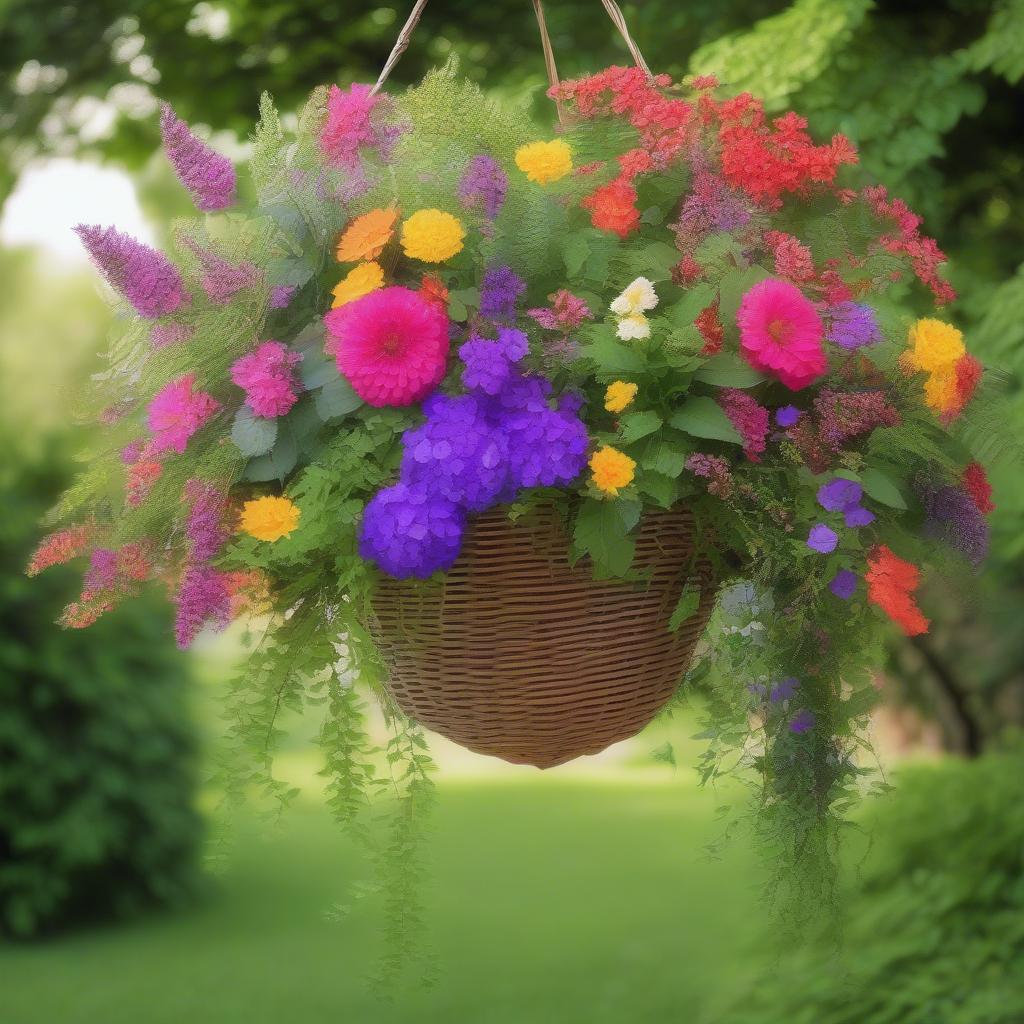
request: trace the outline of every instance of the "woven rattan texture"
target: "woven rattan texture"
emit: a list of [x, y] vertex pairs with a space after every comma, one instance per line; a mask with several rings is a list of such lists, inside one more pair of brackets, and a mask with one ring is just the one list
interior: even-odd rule
[[[588, 562], [569, 567], [565, 534], [555, 510], [542, 510], [527, 523], [512, 524], [499, 510], [478, 517], [470, 527], [461, 556], [440, 585], [417, 585], [390, 580], [382, 582], [374, 599], [375, 620], [369, 624], [389, 669], [389, 689], [397, 705], [413, 719], [469, 749], [513, 762], [547, 768], [605, 748], [640, 731], [673, 694], [705, 627], [715, 597], [710, 564], [695, 558], [691, 516], [685, 510], [647, 515], [639, 533], [634, 568], [646, 573], [647, 583], [594, 582]], [[687, 578], [702, 587], [700, 609], [673, 634], [666, 627]]]

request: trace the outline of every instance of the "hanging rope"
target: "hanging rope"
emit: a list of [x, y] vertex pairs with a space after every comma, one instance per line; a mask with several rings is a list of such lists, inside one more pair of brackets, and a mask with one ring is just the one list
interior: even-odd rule
[[395, 43], [393, 48], [385, 63], [375, 84], [371, 90], [371, 95], [375, 95], [384, 84], [393, 68], [407, 48], [427, 2], [427, 0], [417, 0]]
[[[400, 32], [375, 84], [370, 91], [374, 96], [381, 88], [410, 43], [411, 38], [428, 0], [416, 0], [412, 10]], [[615, 0], [602, 0], [603, 6], [622, 37], [635, 63], [649, 78], [653, 76], [637, 45], [630, 34], [622, 12]], [[542, 47], [549, 86], [553, 88], [560, 84], [553, 51], [544, 16], [542, 0], [532, 0], [539, 27]], [[564, 123], [563, 109], [560, 101], [556, 100], [559, 122]]]

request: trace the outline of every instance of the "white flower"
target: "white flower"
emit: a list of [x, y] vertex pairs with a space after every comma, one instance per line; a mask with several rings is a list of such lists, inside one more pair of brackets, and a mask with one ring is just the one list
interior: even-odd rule
[[651, 281], [644, 277], [638, 277], [612, 302], [610, 307], [613, 312], [622, 317], [633, 316], [655, 308], [658, 304], [658, 297]]
[[648, 338], [651, 332], [650, 324], [646, 316], [638, 312], [621, 318], [618, 323], [617, 336], [623, 340], [640, 340]]

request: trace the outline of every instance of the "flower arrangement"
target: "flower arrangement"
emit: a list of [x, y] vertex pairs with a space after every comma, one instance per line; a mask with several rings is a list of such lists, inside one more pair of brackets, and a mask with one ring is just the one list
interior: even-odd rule
[[[232, 698], [237, 736], [254, 751], [253, 775], [283, 799], [266, 761], [277, 710], [318, 692], [330, 707], [324, 735], [333, 806], [348, 821], [376, 785], [352, 679], [378, 687], [386, 672], [368, 625], [380, 581], [419, 579], [428, 587], [457, 562], [475, 518], [497, 507], [518, 518], [540, 503], [560, 510], [574, 557], [630, 586], [636, 530], [651, 511], [687, 507], [723, 590], [710, 648], [719, 661], [704, 777], [715, 777], [730, 744], [760, 773], [763, 814], [783, 827], [792, 859], [827, 855], [839, 808], [857, 784], [857, 726], [874, 698], [869, 673], [884, 620], [913, 636], [930, 624], [917, 588], [926, 559], [957, 557], [970, 572], [984, 559], [991, 494], [965, 425], [983, 371], [948, 318], [912, 314], [923, 295], [941, 307], [955, 297], [937, 270], [945, 258], [913, 213], [879, 186], [857, 186], [855, 147], [842, 136], [817, 144], [797, 113], [770, 118], [754, 96], [729, 96], [709, 77], [682, 84], [617, 66], [552, 90], [569, 114], [561, 131], [540, 130], [443, 69], [401, 97], [356, 87], [315, 91], [292, 134], [265, 96], [246, 184], [166, 109], [161, 120], [169, 160], [205, 217], [177, 227], [175, 261], [107, 228], [78, 229], [93, 261], [124, 303], [100, 391], [104, 439], [58, 512], [71, 523], [43, 541], [29, 571], [74, 558], [88, 559], [83, 593], [65, 620], [83, 626], [151, 580], [167, 587], [177, 608], [179, 644], [248, 614], [270, 622], [268, 636]], [[387, 759], [405, 764], [405, 793], [422, 797], [428, 764], [417, 731], [389, 706], [397, 730]], [[669, 629], [694, 612], [697, 597], [685, 587]]]

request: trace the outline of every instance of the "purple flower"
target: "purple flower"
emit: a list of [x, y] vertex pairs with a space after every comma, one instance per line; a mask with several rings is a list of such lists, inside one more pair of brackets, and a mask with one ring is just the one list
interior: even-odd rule
[[453, 502], [445, 498], [431, 495], [425, 485], [413, 486], [400, 482], [378, 492], [366, 506], [359, 538], [359, 550], [362, 557], [377, 563], [381, 570], [396, 578], [427, 578], [437, 571], [450, 569], [460, 552], [465, 526], [465, 513]]
[[490, 424], [485, 416], [482, 402], [472, 395], [452, 397], [436, 394], [425, 402], [423, 408], [427, 418], [423, 425], [402, 435], [404, 454], [401, 467], [401, 479], [411, 485], [420, 484], [437, 494], [470, 511], [479, 512], [493, 504], [505, 487], [508, 475], [508, 449], [505, 435]]
[[102, 591], [113, 589], [117, 579], [117, 569], [118, 561], [116, 551], [106, 548], [96, 548], [91, 554], [89, 567], [84, 576], [84, 595], [94, 595]]
[[176, 607], [175, 632], [178, 646], [183, 649], [189, 647], [202, 628], [208, 624], [218, 628], [224, 628], [230, 620], [230, 595], [225, 576], [209, 565], [198, 564], [187, 567], [174, 600]]
[[247, 260], [237, 265], [231, 263], [219, 256], [211, 250], [203, 248], [193, 241], [189, 241], [189, 245], [198, 257], [202, 272], [201, 281], [203, 289], [212, 302], [221, 305], [227, 304], [239, 291], [257, 285], [262, 277], [262, 273], [257, 266]]
[[497, 344], [507, 359], [513, 363], [517, 363], [525, 357], [528, 351], [528, 338], [524, 332], [516, 328], [502, 327], [498, 330]]
[[844, 516], [845, 525], [849, 528], [857, 528], [866, 526], [873, 522], [876, 517], [871, 511], [859, 505], [855, 505], [844, 509]]
[[226, 496], [206, 481], [192, 479], [187, 482], [184, 489], [184, 497], [191, 505], [185, 528], [191, 547], [191, 559], [196, 562], [208, 562], [218, 554], [231, 535], [225, 525]]
[[858, 578], [853, 571], [847, 569], [843, 569], [838, 571], [832, 580], [829, 585], [829, 589], [833, 595], [843, 600], [848, 600], [852, 597], [856, 590]]
[[189, 299], [178, 271], [163, 254], [114, 229], [82, 224], [74, 229], [97, 267], [110, 285], [121, 293], [142, 317], [156, 319], [173, 313]]
[[809, 548], [820, 553], [830, 553], [836, 549], [838, 542], [838, 535], [825, 524], [819, 523], [811, 528], [808, 539], [806, 543]]
[[820, 487], [817, 493], [817, 502], [828, 511], [844, 511], [859, 504], [863, 494], [861, 484], [840, 477], [836, 477]]
[[917, 488], [927, 516], [922, 531], [927, 538], [944, 542], [963, 555], [977, 568], [987, 557], [990, 535], [989, 524], [969, 494], [957, 487], [928, 485]]
[[775, 414], [776, 423], [783, 428], [791, 427], [797, 423], [801, 415], [800, 409], [792, 405], [787, 405], [777, 410]]
[[510, 320], [515, 317], [516, 303], [526, 287], [525, 282], [506, 265], [491, 268], [485, 272], [481, 288], [481, 295], [479, 312], [482, 317], [494, 320]]
[[193, 134], [187, 124], [176, 116], [169, 104], [164, 104], [161, 111], [160, 126], [165, 152], [179, 179], [191, 195], [198, 209], [202, 211], [218, 210], [230, 206], [235, 200], [236, 174], [231, 161], [208, 147]]
[[845, 301], [829, 306], [826, 312], [826, 318], [829, 322], [827, 336], [830, 341], [848, 350], [852, 350], [881, 341], [882, 337], [874, 312], [869, 306], [850, 301]]
[[790, 721], [789, 726], [790, 731], [797, 734], [802, 734], [812, 729], [816, 723], [816, 716], [809, 710], [805, 709], [801, 709], [794, 715]]
[[500, 212], [505, 200], [508, 183], [507, 177], [500, 164], [491, 156], [483, 154], [474, 157], [470, 160], [459, 182], [458, 191], [459, 198], [466, 207], [472, 209], [481, 206], [489, 219], [494, 220]]
[[793, 677], [788, 677], [779, 681], [771, 690], [769, 694], [769, 700], [773, 703], [778, 703], [792, 698], [798, 688], [799, 684], [798, 680]]
[[497, 396], [505, 386], [510, 376], [512, 369], [505, 347], [498, 342], [478, 337], [474, 335], [458, 349], [458, 354], [464, 365], [461, 377], [463, 385], [469, 389], [476, 389], [490, 396]]
[[269, 300], [269, 308], [274, 309], [278, 309], [287, 308], [297, 289], [295, 285], [276, 285], [271, 288]]

